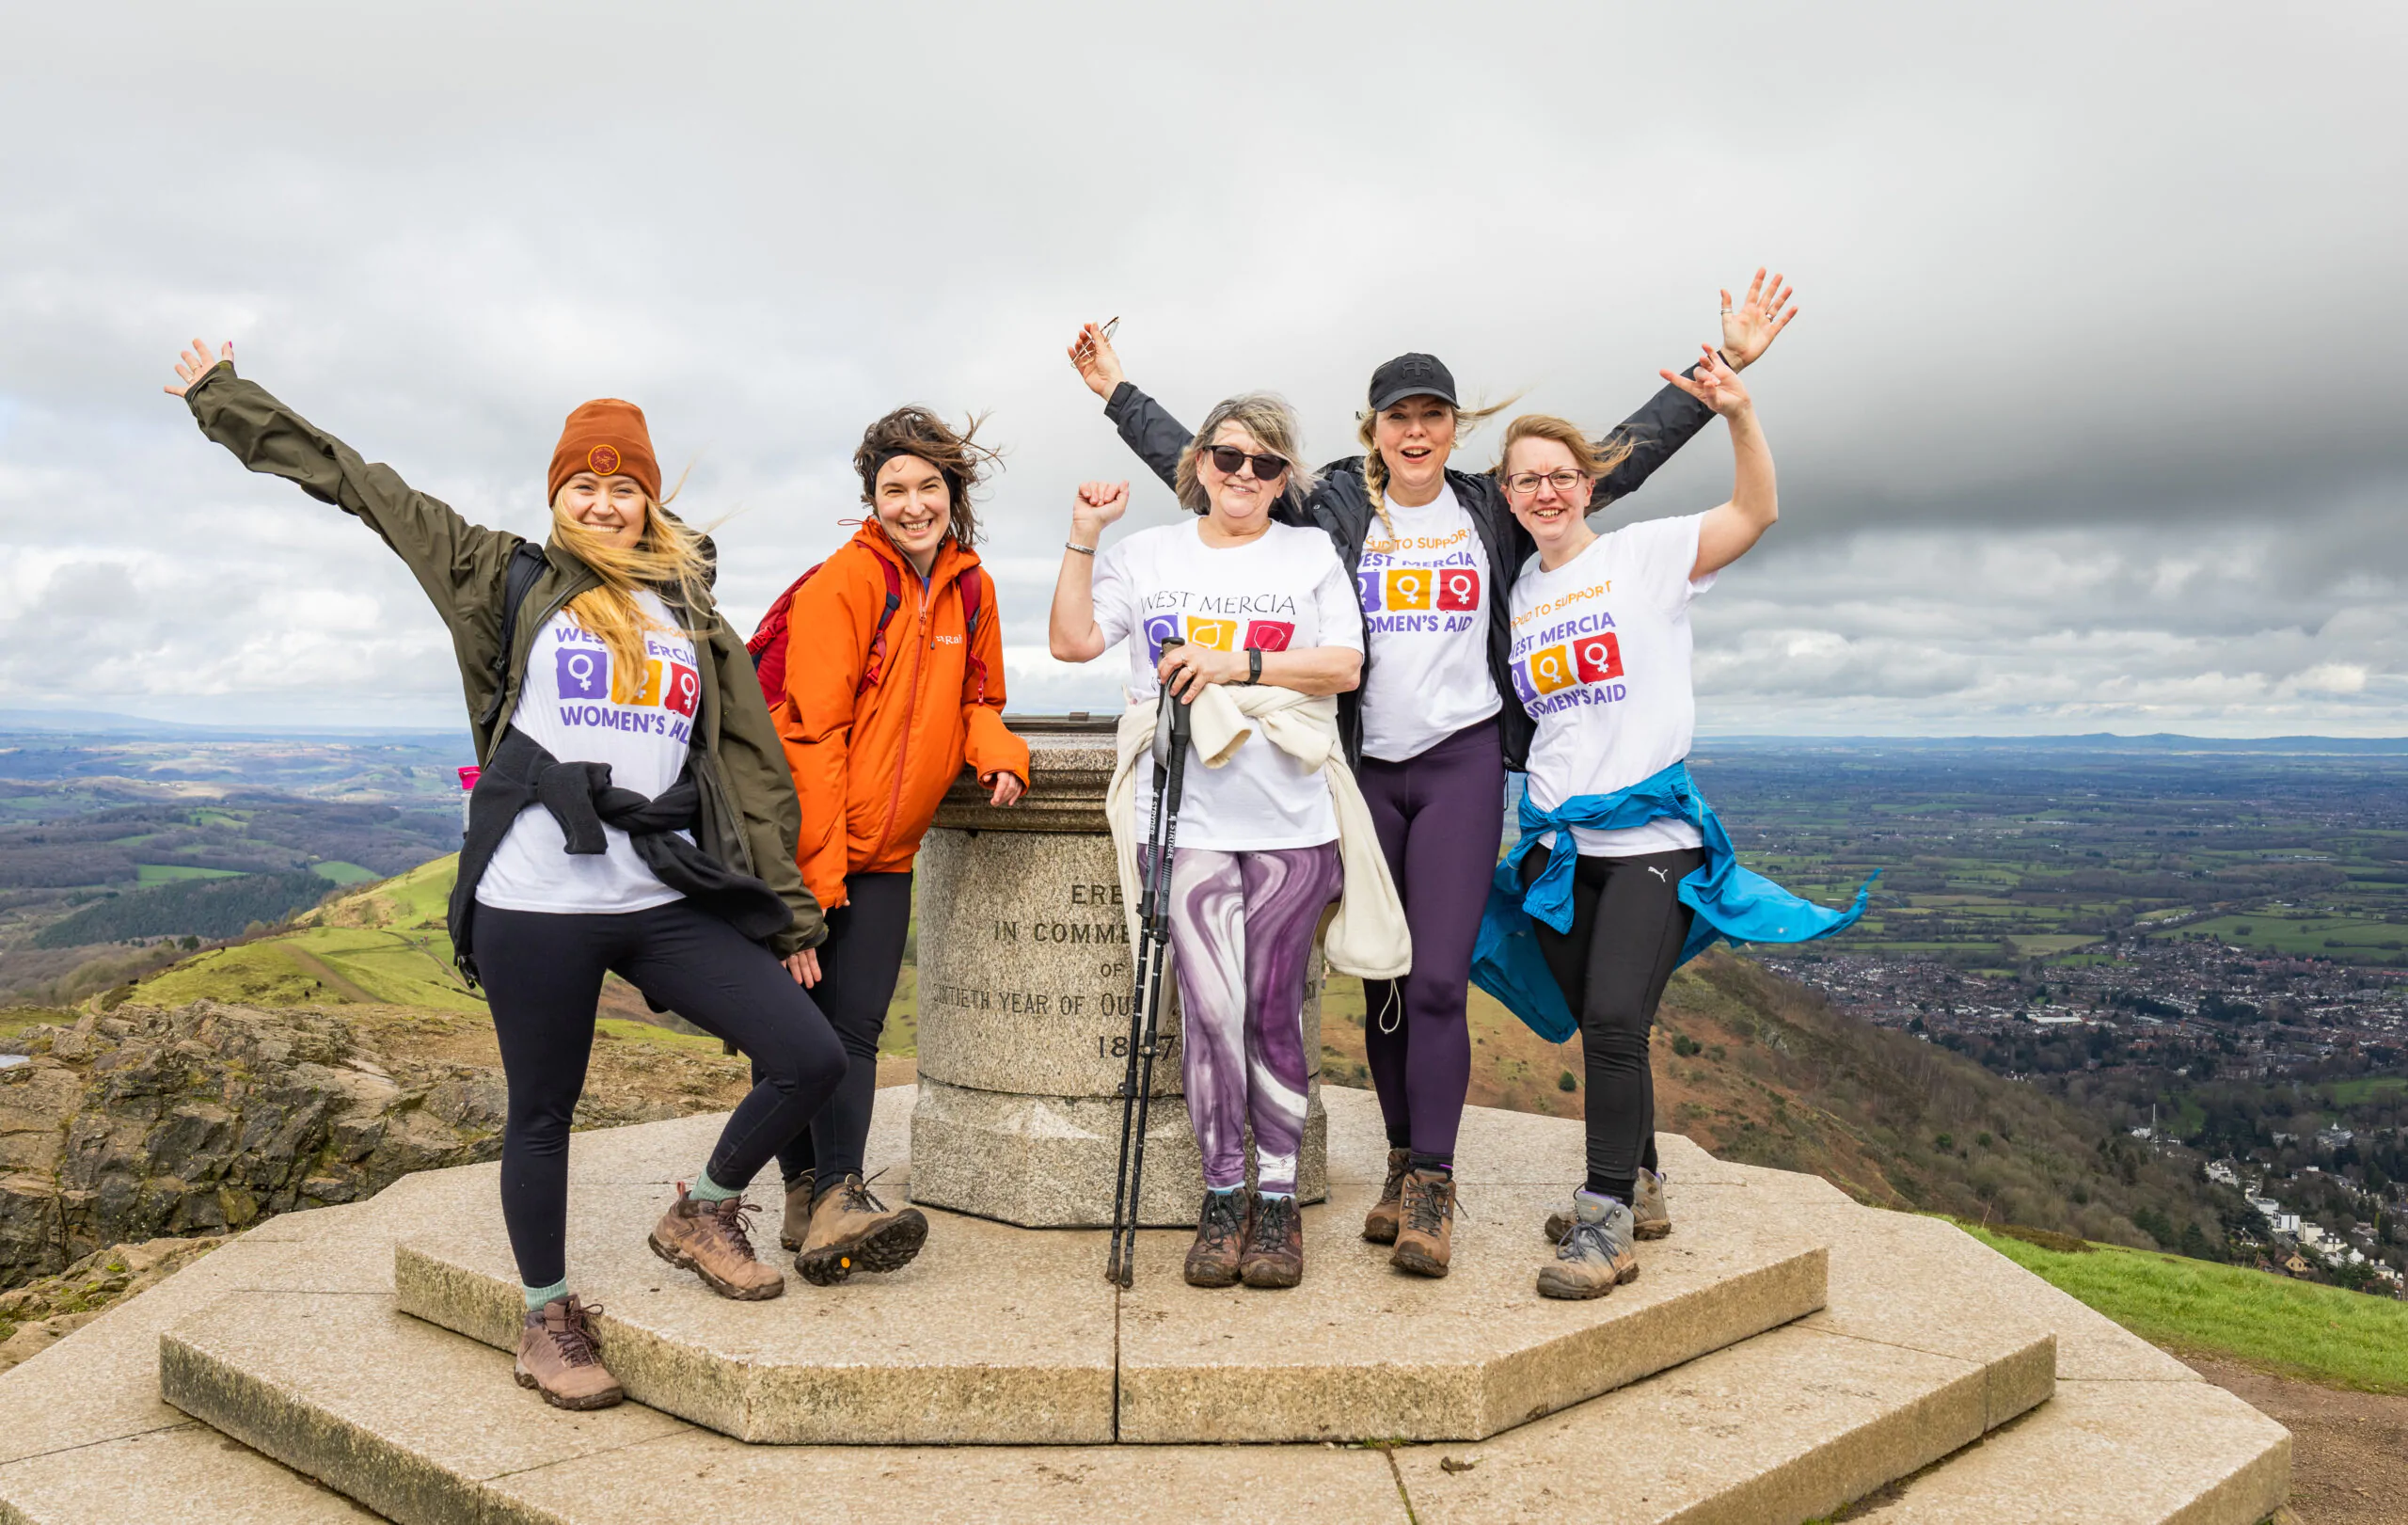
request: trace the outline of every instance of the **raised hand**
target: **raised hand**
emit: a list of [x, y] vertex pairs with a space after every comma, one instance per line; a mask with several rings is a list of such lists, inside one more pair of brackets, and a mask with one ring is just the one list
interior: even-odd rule
[[180, 382], [166, 386], [163, 389], [169, 395], [181, 397], [200, 381], [219, 361], [231, 362], [233, 358], [233, 348], [230, 342], [224, 342], [216, 359], [210, 357], [208, 344], [196, 337], [187, 351], [180, 357], [174, 366]]
[[1084, 381], [1099, 396], [1108, 401], [1116, 389], [1126, 378], [1110, 342], [1108, 330], [1113, 326], [1089, 323], [1083, 326], [1078, 337], [1068, 349], [1069, 357]]
[[1662, 377], [1689, 394], [1727, 420], [1735, 419], [1751, 410], [1751, 398], [1733, 369], [1712, 346], [1703, 346], [1703, 355], [1694, 378], [1666, 370], [1658, 372]]
[[1735, 372], [1754, 362], [1798, 311], [1793, 305], [1783, 310], [1793, 293], [1777, 272], [1767, 282], [1765, 269], [1761, 266], [1749, 285], [1744, 301], [1735, 309], [1729, 291], [1720, 291], [1723, 351]]
[[1079, 544], [1092, 548], [1104, 530], [1123, 516], [1128, 503], [1129, 484], [1126, 480], [1117, 483], [1086, 482], [1078, 488], [1073, 507], [1072, 536]]

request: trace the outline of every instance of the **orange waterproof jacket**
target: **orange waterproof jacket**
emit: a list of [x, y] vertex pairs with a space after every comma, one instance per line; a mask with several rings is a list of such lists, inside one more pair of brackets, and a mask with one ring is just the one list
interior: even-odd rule
[[[909, 870], [941, 801], [967, 763], [981, 776], [1002, 770], [1028, 782], [1029, 747], [1002, 724], [1005, 685], [994, 589], [974, 553], [946, 539], [924, 591], [919, 576], [873, 519], [794, 592], [790, 605], [784, 697], [772, 711], [801, 804], [801, 826], [796, 856], [805, 882], [826, 911], [845, 904], [848, 874]], [[881, 562], [897, 569], [903, 599], [885, 626], [885, 647], [878, 681], [862, 690], [889, 586]], [[976, 630], [967, 641], [959, 580], [983, 578]]]

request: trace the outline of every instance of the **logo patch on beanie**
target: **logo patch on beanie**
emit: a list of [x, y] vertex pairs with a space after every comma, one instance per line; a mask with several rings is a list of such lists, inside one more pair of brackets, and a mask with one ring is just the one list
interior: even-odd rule
[[597, 444], [588, 452], [587, 462], [590, 469], [597, 474], [606, 476], [617, 473], [622, 464], [621, 453], [615, 447], [609, 444]]

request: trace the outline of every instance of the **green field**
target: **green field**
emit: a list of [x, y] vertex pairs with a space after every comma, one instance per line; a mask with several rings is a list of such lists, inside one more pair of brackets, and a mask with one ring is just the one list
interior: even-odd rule
[[373, 882], [383, 876], [358, 865], [339, 860], [321, 862], [311, 866], [313, 872], [340, 885], [348, 885]]
[[145, 885], [180, 881], [239, 877], [242, 871], [209, 868], [169, 864], [138, 864], [137, 867], [137, 882]]
[[2309, 957], [2334, 957], [2369, 961], [2394, 961], [2408, 945], [2408, 926], [2361, 916], [2285, 909], [2265, 909], [2205, 919], [2181, 927], [2173, 935], [2206, 933], [2226, 943], [2265, 952]]
[[1959, 1222], [1967, 1232], [2139, 1336], [2170, 1349], [2227, 1357], [2272, 1372], [2330, 1386], [2389, 1393], [2408, 1393], [2408, 1304], [2239, 1267], [2166, 1254], [2099, 1246], [2086, 1252], [2059, 1252]]

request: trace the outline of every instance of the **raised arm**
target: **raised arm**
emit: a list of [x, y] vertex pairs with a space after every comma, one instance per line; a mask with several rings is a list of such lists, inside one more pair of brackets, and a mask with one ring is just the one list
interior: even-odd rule
[[1092, 323], [1084, 326], [1068, 351], [1072, 363], [1086, 385], [1106, 402], [1106, 417], [1113, 421], [1125, 442], [1166, 485], [1174, 486], [1178, 461], [1194, 435], [1156, 401], [1128, 382], [1104, 327]]
[[1748, 391], [1720, 356], [1708, 347], [1704, 358], [1687, 375], [1675, 377], [1669, 371], [1660, 373], [1727, 422], [1735, 454], [1735, 481], [1732, 499], [1707, 512], [1700, 527], [1699, 547], [1691, 577], [1703, 577], [1720, 570], [1749, 551], [1779, 517], [1773, 461]]
[[1085, 662], [1101, 655], [1110, 645], [1095, 616], [1093, 583], [1097, 548], [1102, 532], [1126, 512], [1129, 484], [1088, 482], [1079, 487], [1049, 619], [1049, 645], [1052, 656], [1060, 661]]
[[389, 467], [370, 464], [340, 440], [310, 424], [255, 383], [236, 376], [230, 342], [212, 360], [206, 345], [198, 340], [177, 364], [179, 383], [165, 389], [185, 401], [202, 433], [232, 453], [248, 469], [291, 480], [314, 498], [341, 508], [371, 526], [404, 561], [447, 621], [460, 617], [469, 606], [494, 617], [490, 589], [506, 578], [506, 565], [520, 537], [473, 525], [445, 504], [412, 489]]
[[[1667, 384], [1641, 407], [1608, 432], [1599, 444], [1608, 453], [1629, 443], [1630, 454], [1595, 484], [1590, 510], [1592, 516], [1615, 500], [1635, 491], [1709, 421], [1713, 412], [1683, 388]], [[1798, 312], [1787, 301], [1794, 293], [1778, 274], [1768, 278], [1761, 266], [1735, 310], [1727, 289], [1721, 292], [1722, 355], [1735, 373], [1756, 361]], [[1695, 380], [1701, 368], [1693, 365], [1681, 374]]]

